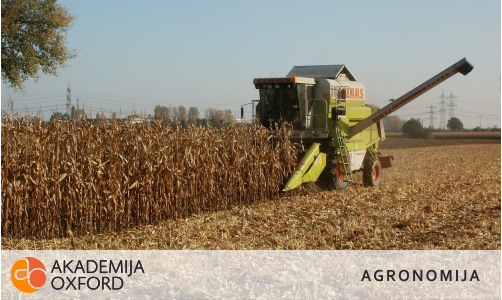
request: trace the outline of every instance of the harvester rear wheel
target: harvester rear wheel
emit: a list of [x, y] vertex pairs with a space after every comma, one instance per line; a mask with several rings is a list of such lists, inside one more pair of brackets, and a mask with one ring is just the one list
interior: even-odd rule
[[381, 178], [381, 165], [379, 160], [373, 160], [367, 160], [364, 167], [363, 172], [363, 181], [366, 186], [377, 186], [380, 184]]

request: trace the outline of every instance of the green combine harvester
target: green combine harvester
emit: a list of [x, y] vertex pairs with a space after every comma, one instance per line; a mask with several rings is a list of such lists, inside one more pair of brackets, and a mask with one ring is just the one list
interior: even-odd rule
[[378, 186], [381, 180], [381, 169], [391, 167], [391, 156], [382, 157], [378, 151], [378, 142], [385, 139], [383, 122], [384, 118], [458, 72], [465, 75], [473, 69], [472, 65], [464, 58], [399, 98], [390, 100], [391, 103], [381, 109], [373, 105], [366, 104], [366, 90], [363, 84], [357, 80], [345, 65], [296, 66], [284, 78], [256, 78], [253, 82], [260, 95], [260, 100], [253, 100], [253, 120], [267, 127], [287, 122], [293, 125], [292, 140], [303, 144], [308, 150], [302, 157], [295, 172], [285, 185], [284, 192], [293, 189], [305, 182], [314, 182], [322, 178], [329, 187], [341, 190], [345, 189], [352, 180], [353, 171], [362, 171], [364, 184], [370, 186]]

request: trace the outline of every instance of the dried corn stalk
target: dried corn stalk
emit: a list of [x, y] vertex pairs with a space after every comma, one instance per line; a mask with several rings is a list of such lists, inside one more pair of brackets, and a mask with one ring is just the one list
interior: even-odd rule
[[268, 131], [262, 127], [237, 126], [220, 129], [190, 126], [184, 129], [180, 127], [173, 128], [158, 122], [139, 124], [106, 122], [97, 126], [86, 120], [78, 121], [56, 120], [51, 123], [21, 121], [14, 116], [3, 114], [2, 119], [1, 143], [2, 201], [2, 230], [4, 235], [43, 238], [66, 236], [70, 230], [74, 232], [100, 232], [119, 229], [138, 224], [150, 224], [163, 219], [183, 217], [196, 212], [224, 209], [234, 205], [245, 204], [277, 196], [284, 181], [291, 173], [295, 165], [295, 151], [288, 139], [289, 130], [279, 130], [276, 138], [271, 139]]

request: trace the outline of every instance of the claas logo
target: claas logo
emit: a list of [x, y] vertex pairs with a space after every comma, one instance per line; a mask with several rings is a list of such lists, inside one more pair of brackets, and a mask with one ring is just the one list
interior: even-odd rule
[[15, 287], [20, 291], [26, 293], [32, 293], [37, 291], [45, 284], [46, 280], [46, 269], [41, 261], [33, 257], [27, 257], [17, 261], [13, 266], [11, 272], [11, 279]]

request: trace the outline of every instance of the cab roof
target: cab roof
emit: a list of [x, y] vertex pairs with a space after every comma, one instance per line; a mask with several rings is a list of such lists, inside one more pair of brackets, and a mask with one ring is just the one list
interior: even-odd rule
[[338, 65], [321, 65], [301, 66], [297, 66], [293, 67], [291, 71], [285, 76], [288, 77], [295, 76], [315, 78], [320, 78], [337, 79], [341, 74], [345, 74], [347, 78], [351, 81], [356, 81], [356, 79], [344, 64]]

